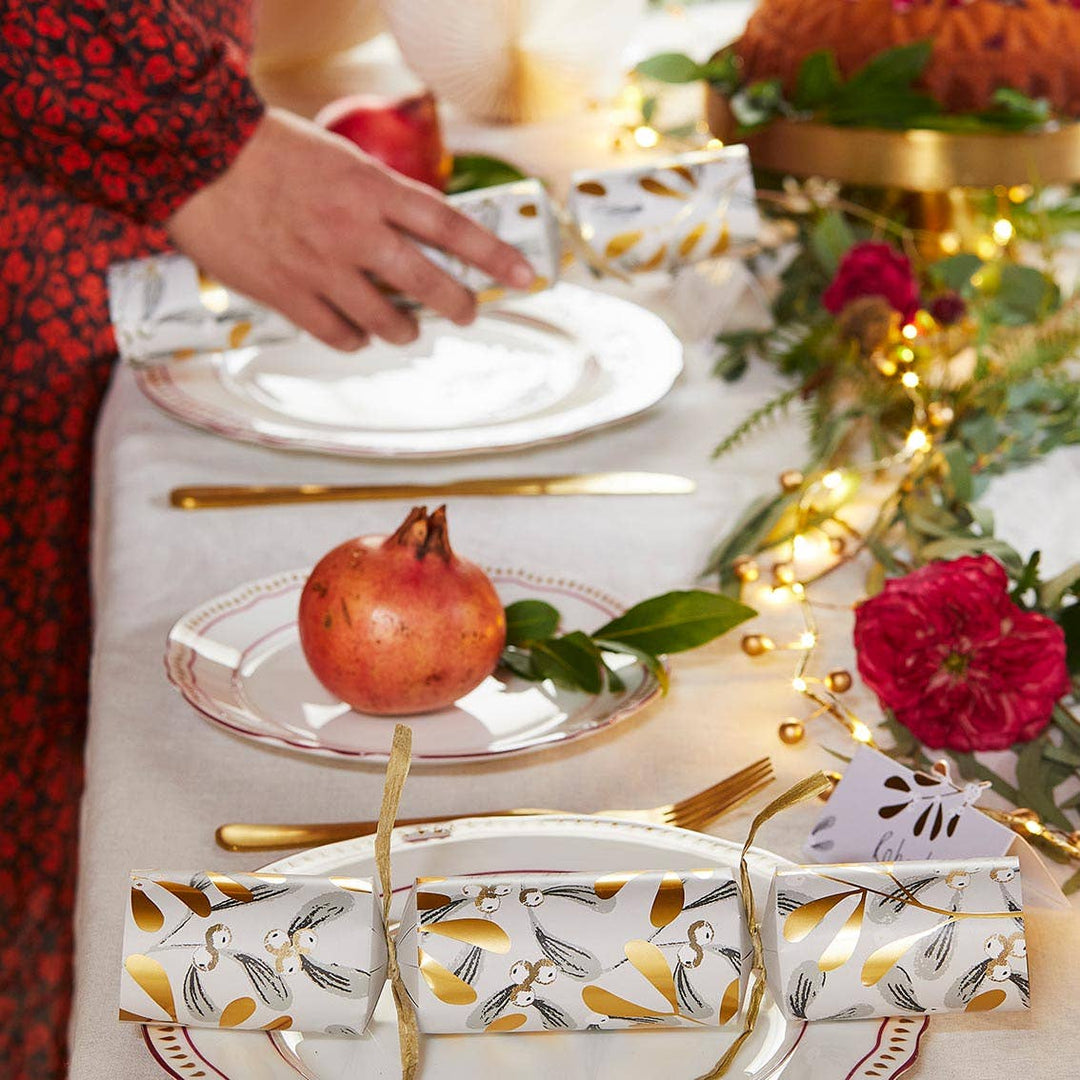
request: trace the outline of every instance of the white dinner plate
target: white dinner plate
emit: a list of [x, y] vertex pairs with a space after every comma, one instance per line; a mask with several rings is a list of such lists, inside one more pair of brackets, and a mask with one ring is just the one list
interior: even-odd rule
[[[309, 572], [306, 568], [244, 584], [191, 610], [170, 629], [164, 661], [168, 677], [185, 699], [213, 723], [247, 738], [303, 753], [355, 761], [381, 762], [388, 759], [395, 718], [358, 714], [323, 687], [311, 672], [301, 651], [296, 623], [300, 594]], [[625, 690], [594, 695], [565, 690], [548, 681], [531, 683], [500, 669], [449, 709], [407, 718], [412, 730], [415, 764], [457, 764], [530, 750], [593, 733], [635, 713], [660, 692], [656, 677], [639, 661], [629, 655], [609, 653], [604, 656], [625, 683]], [[529, 597], [547, 599], [561, 611], [563, 630], [594, 630], [624, 610], [624, 605], [599, 590], [553, 574], [486, 568], [504, 604]]]
[[402, 348], [376, 343], [359, 354], [337, 352], [309, 338], [190, 356], [136, 372], [140, 388], [155, 403], [184, 422], [242, 441], [275, 447], [362, 457], [441, 457], [510, 449], [559, 440], [633, 416], [665, 397], [682, 368], [682, 348], [676, 336], [659, 317], [631, 302], [578, 286], [560, 284], [545, 292], [486, 305], [472, 327], [459, 327], [436, 317], [423, 317], [418, 341]]
[[[443, 825], [396, 829], [391, 850], [395, 883], [392, 920], [398, 918], [406, 895], [415, 877], [518, 871], [687, 869], [738, 866], [740, 844], [674, 828], [579, 816], [520, 819], [470, 819]], [[741, 1027], [737, 1018], [726, 1029], [592, 1033], [586, 1032], [422, 1037], [422, 1075], [433, 1080], [557, 1077], [564, 1080], [691, 1080], [713, 1066]], [[164, 1070], [176, 1078], [213, 1077], [219, 1080], [396, 1080], [401, 1075], [393, 1004], [387, 987], [363, 1038], [347, 1039], [290, 1032], [240, 1033], [159, 1025], [144, 1028], [145, 1045]], [[758, 1024], [728, 1075], [734, 1080], [856, 1080], [893, 1080], [914, 1062], [927, 1019], [918, 1017], [806, 1023], [787, 1021], [767, 996]], [[276, 872], [375, 877], [372, 836], [293, 854], [262, 869]], [[773, 868], [784, 861], [760, 849], [751, 857], [755, 889], [765, 893]]]

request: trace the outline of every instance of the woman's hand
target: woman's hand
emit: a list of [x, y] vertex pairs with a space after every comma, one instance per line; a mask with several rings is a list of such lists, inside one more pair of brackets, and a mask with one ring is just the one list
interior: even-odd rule
[[371, 333], [399, 345], [417, 337], [416, 320], [390, 303], [368, 277], [369, 273], [460, 325], [471, 321], [475, 313], [474, 295], [426, 258], [413, 239], [441, 248], [482, 269], [509, 287], [526, 288], [535, 275], [519, 253], [449, 206], [436, 192], [391, 172], [346, 141], [282, 110], [270, 109], [228, 170], [185, 202], [167, 223], [172, 241], [210, 275], [233, 288], [276, 309], [331, 347], [348, 351], [366, 345]]

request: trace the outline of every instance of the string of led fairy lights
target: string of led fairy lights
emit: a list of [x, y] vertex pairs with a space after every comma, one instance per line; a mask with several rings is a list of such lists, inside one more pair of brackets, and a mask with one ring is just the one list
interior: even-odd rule
[[[804, 718], [790, 716], [779, 723], [778, 736], [788, 746], [804, 740], [807, 725], [825, 716], [837, 722], [857, 744], [876, 746], [871, 727], [841, 698], [854, 684], [850, 671], [839, 667], [820, 677], [811, 667], [822, 638], [810, 592], [812, 585], [868, 548], [880, 523], [888, 519], [892, 502], [900, 497], [931, 460], [938, 430], [945, 429], [953, 418], [948, 404], [926, 398], [920, 376], [912, 369], [921, 341], [931, 342], [937, 327], [929, 313], [920, 311], [890, 337], [890, 348], [875, 360], [881, 373], [898, 381], [912, 404], [912, 420], [901, 449], [892, 455], [862, 464], [831, 468], [806, 478], [799, 470], [785, 470], [778, 478], [783, 491], [799, 494], [794, 510], [795, 522], [790, 537], [769, 550], [776, 553], [767, 590], [773, 598], [791, 597], [798, 604], [803, 628], [795, 640], [779, 645], [767, 633], [748, 633], [741, 640], [742, 651], [752, 659], [783, 650], [798, 654], [789, 685], [811, 707]], [[1068, 833], [1044, 824], [1038, 814], [1026, 807], [1006, 812], [979, 807], [983, 812], [1027, 837], [1058, 859], [1080, 860], [1080, 830]], [[884, 496], [871, 528], [862, 533], [840, 514], [861, 477], [880, 477], [892, 476], [891, 493]], [[832, 562], [816, 574], [800, 577], [796, 569], [810, 533], [817, 531], [826, 537]], [[732, 563], [735, 576], [743, 586], [758, 582], [763, 574], [759, 557], [742, 555]]]

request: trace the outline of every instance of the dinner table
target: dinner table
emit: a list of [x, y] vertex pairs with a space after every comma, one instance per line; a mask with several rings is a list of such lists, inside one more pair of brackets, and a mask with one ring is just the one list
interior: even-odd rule
[[[184, 425], [145, 400], [129, 367], [117, 366], [97, 433], [92, 554], [94, 625], [91, 699], [77, 884], [75, 993], [70, 1036], [72, 1080], [156, 1080], [163, 1075], [136, 1025], [117, 1022], [123, 926], [132, 868], [208, 868], [226, 873], [259, 868], [272, 856], [221, 851], [214, 828], [228, 821], [313, 822], [377, 817], [383, 786], [383, 765], [297, 754], [210, 726], [170, 685], [161, 662], [167, 634], [180, 614], [239, 583], [309, 565], [349, 536], [390, 531], [410, 508], [410, 501], [317, 503], [186, 512], [169, 505], [169, 489], [186, 484], [274, 483], [429, 484], [460, 479], [636, 469], [681, 474], [697, 483], [693, 495], [450, 498], [453, 547], [478, 563], [571, 578], [630, 603], [667, 590], [699, 585], [712, 548], [747, 504], [803, 459], [807, 441], [797, 405], [717, 462], [710, 455], [719, 438], [784, 385], [772, 367], [754, 365], [739, 382], [723, 382], [712, 373], [716, 352], [696, 304], [656, 275], [635, 283], [595, 278], [578, 265], [567, 272], [567, 280], [632, 300], [663, 317], [683, 341], [685, 370], [667, 397], [641, 415], [575, 438], [511, 452], [446, 460], [348, 459], [246, 445]], [[469, 814], [534, 804], [582, 814], [606, 806], [654, 806], [685, 796], [767, 754], [775, 767], [776, 783], [710, 826], [708, 832], [742, 843], [753, 816], [771, 797], [816, 769], [837, 769], [850, 744], [827, 718], [816, 720], [797, 746], [780, 742], [777, 724], [800, 709], [787, 656], [745, 656], [737, 632], [671, 661], [671, 688], [635, 715], [591, 736], [485, 762], [415, 766], [404, 789], [402, 816]], [[934, 1016], [909, 1076], [980, 1080], [992, 1075], [1048, 1080], [1074, 1075], [1080, 1037], [1080, 901], [1069, 909], [1031, 908], [1027, 913], [1033, 1007], [1026, 1012]], [[1039, 547], [1050, 573], [1075, 558], [1080, 524], [1080, 447], [1070, 447], [993, 482], [984, 502], [996, 512], [998, 532], [1023, 551]], [[605, 112], [595, 110], [569, 120], [488, 128], [449, 113], [445, 130], [451, 148], [499, 154], [565, 190], [572, 169], [617, 161]], [[861, 567], [852, 564], [822, 587], [819, 612], [821, 669], [854, 669], [851, 607], [861, 588]], [[368, 46], [353, 80], [362, 89], [407, 87], [410, 79], [386, 34]], [[769, 823], [757, 842], [796, 862], [821, 804], [800, 806]], [[755, 292], [736, 274], [716, 295], [732, 320], [756, 315]], [[799, 614], [792, 606], [762, 604], [759, 624], [779, 636], [799, 633]], [[875, 699], [856, 679], [849, 701], [860, 716], [880, 717]], [[717, 25], [736, 28], [746, 5], [724, 5]], [[667, 26], [638, 45], [639, 54], [678, 35]], [[298, 108], [313, 112], [320, 94], [308, 81]], [[694, 13], [681, 33], [697, 42], [696, 26]], [[1062, 882], [1068, 868], [1051, 867]]]

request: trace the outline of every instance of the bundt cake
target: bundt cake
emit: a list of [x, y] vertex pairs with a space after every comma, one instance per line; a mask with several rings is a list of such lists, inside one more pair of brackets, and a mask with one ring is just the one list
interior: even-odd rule
[[1045, 97], [1058, 115], [1080, 116], [1080, 0], [762, 0], [734, 48], [741, 62], [741, 82], [779, 77], [790, 95], [802, 60], [812, 53], [825, 49], [834, 52], [841, 74], [848, 77], [871, 57], [889, 48], [922, 40], [933, 41], [933, 56], [920, 83], [948, 112], [966, 112], [989, 108], [995, 90], [1007, 86], [1033, 97]]

